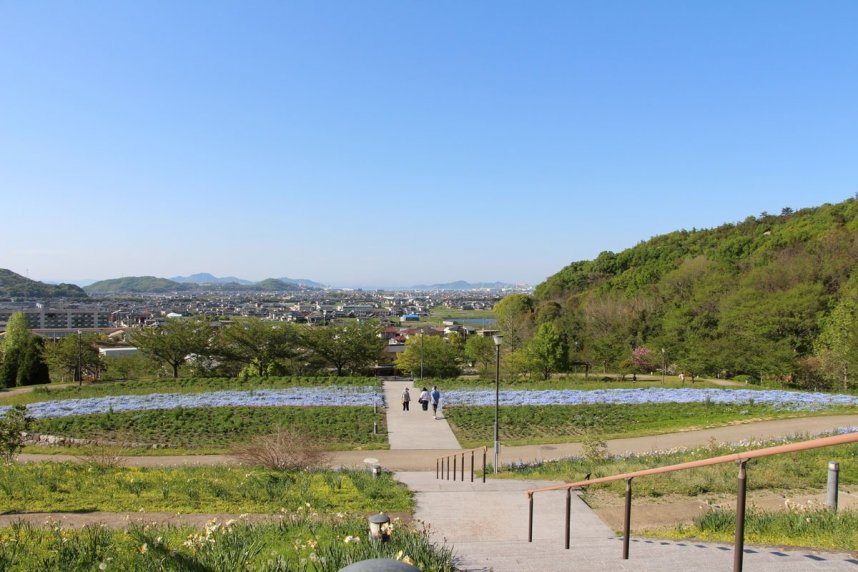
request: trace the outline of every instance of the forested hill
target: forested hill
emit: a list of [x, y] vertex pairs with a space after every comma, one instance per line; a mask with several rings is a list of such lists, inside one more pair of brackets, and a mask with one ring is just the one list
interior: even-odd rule
[[78, 286], [70, 284], [51, 285], [29, 279], [7, 269], [0, 269], [0, 297], [7, 298], [70, 298], [75, 299], [88, 298], [87, 294]]
[[854, 373], [858, 382], [858, 259], [858, 200], [850, 199], [838, 204], [799, 210], [784, 209], [780, 215], [765, 214], [707, 230], [678, 231], [653, 238], [621, 253], [603, 252], [595, 260], [572, 263], [536, 287], [531, 309], [534, 323], [552, 322], [581, 348], [580, 356], [600, 364], [615, 365], [630, 357], [632, 347], [644, 347], [652, 351], [651, 360], [660, 366], [662, 347], [670, 363], [687, 372], [726, 375], [773, 376], [786, 379], [802, 378], [809, 384], [818, 384], [822, 378], [849, 384]]

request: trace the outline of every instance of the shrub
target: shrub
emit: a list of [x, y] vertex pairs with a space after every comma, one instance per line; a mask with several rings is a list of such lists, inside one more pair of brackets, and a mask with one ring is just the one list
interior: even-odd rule
[[583, 434], [581, 442], [583, 458], [592, 463], [599, 463], [604, 462], [607, 458], [607, 443], [599, 432], [593, 431], [588, 431]]
[[8, 462], [13, 460], [22, 447], [24, 434], [28, 429], [32, 419], [26, 416], [26, 408], [20, 405], [16, 405], [8, 410], [0, 421], [0, 455]]
[[322, 447], [322, 443], [310, 436], [287, 428], [282, 428], [274, 433], [257, 437], [247, 444], [234, 447], [229, 454], [244, 464], [261, 466], [271, 469], [284, 471], [289, 470], [304, 470], [324, 467], [329, 459]]

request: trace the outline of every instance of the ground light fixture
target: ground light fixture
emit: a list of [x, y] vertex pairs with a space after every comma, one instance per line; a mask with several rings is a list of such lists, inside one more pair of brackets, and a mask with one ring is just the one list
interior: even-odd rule
[[369, 530], [369, 537], [370, 541], [387, 541], [389, 538], [387, 527], [390, 523], [390, 517], [383, 513], [368, 516]]
[[500, 350], [502, 342], [502, 335], [493, 335], [493, 339], [496, 349], [495, 403], [495, 413], [494, 436], [494, 473], [498, 473], [500, 447], [499, 432], [499, 394], [500, 372]]

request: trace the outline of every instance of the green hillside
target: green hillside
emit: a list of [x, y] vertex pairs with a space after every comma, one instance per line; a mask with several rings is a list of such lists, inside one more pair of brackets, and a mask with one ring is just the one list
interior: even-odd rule
[[272, 292], [293, 291], [301, 289], [299, 285], [295, 283], [288, 283], [278, 279], [270, 278], [245, 287], [248, 290], [263, 291]]
[[707, 230], [683, 230], [656, 237], [620, 253], [603, 252], [594, 260], [573, 262], [538, 286], [518, 318], [531, 321], [531, 328], [548, 321], [564, 334], [573, 358], [587, 359], [597, 365], [615, 368], [645, 358], [654, 369], [661, 369], [663, 348], [665, 361], [677, 371], [733, 377], [747, 374], [751, 379], [770, 378], [812, 387], [851, 385], [853, 376], [858, 379], [858, 231], [858, 201], [850, 199], [838, 204], [799, 210], [784, 209], [780, 215], [765, 214]]
[[85, 291], [91, 294], [110, 294], [133, 293], [163, 293], [185, 291], [191, 290], [192, 286], [153, 276], [143, 276], [141, 277], [126, 277], [99, 281], [85, 287]]
[[0, 297], [7, 298], [68, 298], [79, 299], [88, 297], [85, 291], [76, 285], [68, 284], [51, 285], [29, 279], [7, 269], [0, 269]]
[[149, 276], [141, 277], [126, 277], [99, 281], [84, 288], [87, 293], [96, 295], [115, 294], [189, 292], [222, 291], [251, 292], [280, 292], [300, 290], [300, 286], [293, 283], [287, 283], [280, 280], [271, 278], [249, 285], [242, 285], [234, 283], [220, 284], [208, 284], [182, 283], [167, 279]]

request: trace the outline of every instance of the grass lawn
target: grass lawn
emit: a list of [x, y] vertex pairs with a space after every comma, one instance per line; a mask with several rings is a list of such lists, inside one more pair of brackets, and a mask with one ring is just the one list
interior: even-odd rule
[[[764, 512], [751, 507], [746, 514], [745, 525], [745, 542], [751, 544], [780, 545], [851, 551], [858, 551], [858, 512], [849, 510], [835, 512], [822, 508], [811, 510], [803, 510], [799, 509], [774, 512]], [[722, 542], [732, 542], [735, 536], [736, 512], [729, 510], [718, 509], [705, 512], [689, 526], [681, 525], [672, 530], [656, 533], [660, 537], [666, 537], [678, 540], [693, 539]]]
[[244, 466], [143, 468], [102, 465], [95, 463], [11, 463], [0, 465], [0, 513], [36, 512], [131, 511], [184, 513], [258, 513], [305, 510], [309, 506], [315, 512], [409, 512], [413, 509], [410, 492], [387, 475], [375, 478], [366, 471], [319, 471], [283, 472]]
[[[603, 456], [577, 457], [530, 466], [510, 468], [506, 476], [514, 478], [560, 480], [582, 480], [587, 473], [596, 478], [675, 464], [780, 444], [785, 441], [771, 441], [738, 446], [714, 445], [685, 450], [616, 456]], [[858, 443], [755, 459], [748, 462], [748, 490], [781, 490], [824, 489], [827, 481], [827, 463], [833, 459], [840, 460], [840, 484], [849, 486], [858, 484]], [[686, 471], [641, 477], [634, 480], [634, 496], [661, 497], [671, 495], [694, 497], [707, 493], [736, 494], [737, 466], [731, 462]], [[592, 489], [607, 490], [623, 496], [626, 482], [619, 481], [602, 485], [594, 485]], [[791, 441], [806, 440], [810, 437], [790, 439]]]
[[[758, 404], [663, 403], [634, 405], [624, 404], [562, 405], [501, 407], [500, 414], [501, 440], [508, 445], [524, 445], [569, 442], [579, 442], [593, 435], [606, 439], [634, 437], [725, 425], [738, 422], [823, 414], [823, 412], [802, 413], [781, 410], [771, 406]], [[494, 407], [451, 406], [444, 409], [444, 414], [462, 446], [467, 449], [480, 446], [493, 441]], [[827, 409], [824, 413], [854, 413], [854, 408], [840, 408]]]

